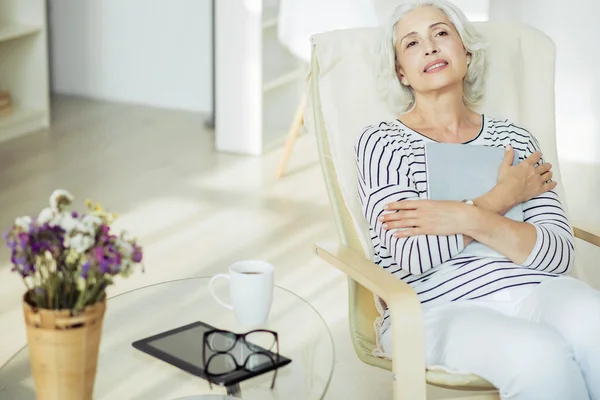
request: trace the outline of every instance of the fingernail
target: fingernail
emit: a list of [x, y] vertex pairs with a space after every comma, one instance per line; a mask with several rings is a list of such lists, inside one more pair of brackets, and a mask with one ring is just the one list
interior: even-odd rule
[[380, 221], [384, 221], [384, 217], [382, 216], [381, 216], [377, 219]]
[[396, 233], [393, 234], [394, 237], [399, 237], [400, 235], [400, 234], [396, 232]]
[[511, 145], [507, 145], [505, 149], [507, 152], [511, 149]]
[[387, 226], [387, 224], [383, 224], [382, 227], [383, 229], [387, 229], [388, 224]]
[[383, 209], [386, 210], [389, 208], [389, 205], [384, 205]]

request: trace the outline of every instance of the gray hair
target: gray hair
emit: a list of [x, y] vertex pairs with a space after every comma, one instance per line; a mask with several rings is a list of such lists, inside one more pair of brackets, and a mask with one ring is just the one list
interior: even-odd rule
[[402, 4], [395, 9], [385, 29], [384, 37], [381, 46], [381, 53], [378, 80], [382, 93], [394, 111], [406, 112], [415, 106], [415, 98], [413, 90], [409, 87], [402, 85], [396, 70], [397, 59], [395, 49], [397, 38], [395, 29], [396, 25], [408, 12], [421, 7], [432, 6], [443, 12], [456, 28], [465, 48], [471, 55], [471, 60], [465, 77], [463, 81], [463, 100], [466, 105], [472, 106], [478, 103], [483, 97], [486, 64], [485, 59], [485, 42], [483, 38], [467, 18], [460, 8], [446, 0], [419, 0], [406, 4]]

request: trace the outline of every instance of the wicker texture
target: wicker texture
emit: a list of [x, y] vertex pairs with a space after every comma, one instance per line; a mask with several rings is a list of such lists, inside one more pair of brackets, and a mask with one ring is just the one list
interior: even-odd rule
[[92, 399], [102, 328], [102, 324], [107, 302], [103, 301], [89, 307], [86, 307], [80, 315], [70, 317], [70, 310], [55, 310], [35, 309], [24, 300], [23, 304], [31, 366], [34, 379], [37, 400], [88, 400]]

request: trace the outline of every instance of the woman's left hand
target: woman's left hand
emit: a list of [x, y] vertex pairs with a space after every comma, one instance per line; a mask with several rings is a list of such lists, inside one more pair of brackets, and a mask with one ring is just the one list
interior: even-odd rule
[[468, 219], [468, 207], [475, 207], [456, 201], [416, 200], [404, 200], [406, 201], [394, 202], [389, 204], [384, 208], [386, 212], [379, 219], [384, 223], [383, 228], [387, 230], [394, 229], [404, 229], [394, 233], [394, 237], [406, 237], [420, 235], [434, 235], [447, 236], [462, 233], [466, 222]]

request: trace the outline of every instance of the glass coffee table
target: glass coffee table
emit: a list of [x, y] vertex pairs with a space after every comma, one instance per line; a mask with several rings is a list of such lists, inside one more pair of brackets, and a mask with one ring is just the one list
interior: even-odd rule
[[[204, 379], [197, 377], [133, 348], [131, 342], [199, 320], [218, 328], [238, 332], [245, 332], [236, 323], [232, 312], [220, 306], [212, 297], [209, 290], [209, 278], [191, 278], [162, 283], [141, 288], [110, 298], [107, 303], [94, 394], [94, 400], [113, 399], [189, 399], [210, 400], [214, 399], [241, 398], [249, 400], [290, 399], [299, 400], [323, 399], [328, 388], [334, 368], [334, 350], [332, 336], [322, 317], [309, 303], [290, 291], [276, 286], [274, 290], [273, 302], [268, 321], [262, 328], [278, 331], [279, 337], [280, 354], [291, 359], [291, 363], [278, 370], [275, 388], [270, 390], [273, 371], [254, 377], [227, 389], [213, 385], [212, 391]], [[36, 400], [30, 369], [28, 348], [24, 347], [0, 369], [0, 400]], [[215, 290], [221, 299], [229, 299], [227, 282], [215, 283]]]

